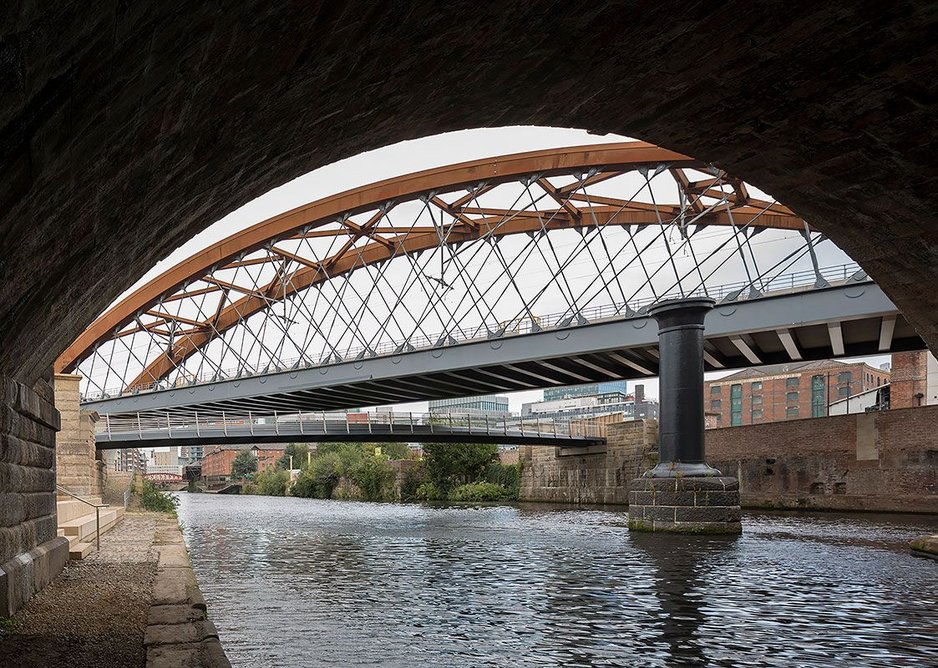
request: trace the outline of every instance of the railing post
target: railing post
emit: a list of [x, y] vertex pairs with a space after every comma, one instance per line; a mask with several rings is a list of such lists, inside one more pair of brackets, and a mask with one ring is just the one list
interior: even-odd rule
[[110, 438], [111, 434], [111, 429], [109, 417], [109, 414], [105, 414], [105, 418], [106, 428], [109, 438]]
[[280, 434], [279, 427], [279, 423], [277, 411], [275, 409], [274, 413], [275, 427], [275, 432], [278, 436]]
[[224, 435], [226, 436], [228, 435], [227, 428], [227, 420], [225, 411], [222, 411], [222, 416]]
[[99, 553], [100, 551], [100, 507], [96, 505], [95, 507], [96, 511], [96, 548]]
[[555, 438], [557, 435], [557, 425], [556, 418], [555, 416], [552, 420], [553, 428], [553, 434]]
[[537, 416], [536, 421], [536, 431], [540, 436], [541, 431], [540, 416]]
[[489, 421], [489, 417], [487, 414], [485, 416], [484, 414], [485, 424], [486, 435], [491, 435], [491, 433]]
[[198, 412], [196, 410], [195, 412], [195, 419], [197, 436], [201, 437], [200, 436], [200, 428]]
[[369, 434], [373, 434], [372, 424], [371, 413], [366, 412], [366, 414], [368, 425], [368, 430]]
[[139, 411], [136, 413], [138, 425], [138, 437], [141, 441], [142, 439], [142, 424]]
[[467, 413], [468, 428], [468, 432], [471, 436], [472, 432], [472, 415]]
[[415, 433], [414, 432], [413, 411], [409, 411], [409, 420], [411, 431], [411, 433]]
[[503, 432], [506, 437], [507, 435], [508, 430], [507, 425], [507, 416], [503, 415]]
[[298, 416], [300, 435], [304, 434], [302, 415], [302, 411], [298, 410]]
[[253, 437], [254, 433], [254, 425], [253, 420], [252, 411], [249, 411], [248, 414], [250, 429], [250, 433]]

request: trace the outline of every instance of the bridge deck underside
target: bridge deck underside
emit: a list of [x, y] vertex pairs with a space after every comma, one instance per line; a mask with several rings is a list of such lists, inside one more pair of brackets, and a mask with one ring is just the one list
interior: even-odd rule
[[[222, 413], [325, 411], [561, 386], [610, 380], [652, 378], [658, 374], [657, 328], [652, 319], [642, 316], [519, 336], [465, 343], [453, 346], [234, 379], [219, 382], [125, 396], [85, 403], [83, 407], [103, 414], [181, 415]], [[707, 321], [706, 360], [708, 372], [758, 365], [870, 355], [925, 348], [922, 340], [875, 283], [867, 282], [718, 305]]]

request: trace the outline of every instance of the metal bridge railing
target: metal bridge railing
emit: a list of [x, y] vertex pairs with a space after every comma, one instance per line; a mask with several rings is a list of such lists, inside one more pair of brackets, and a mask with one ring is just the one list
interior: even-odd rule
[[283, 436], [285, 440], [302, 435], [325, 435], [340, 441], [343, 435], [360, 437], [370, 434], [413, 434], [423, 440], [432, 439], [434, 434], [447, 435], [457, 434], [471, 439], [474, 435], [524, 437], [603, 438], [606, 434], [606, 425], [589, 423], [585, 421], [561, 422], [546, 418], [488, 415], [465, 413], [366, 412], [362, 413], [336, 412], [274, 412], [269, 414], [247, 413], [234, 414], [225, 412], [208, 414], [195, 411], [183, 415], [143, 413], [112, 415], [106, 414], [96, 423], [96, 433], [103, 440], [141, 440], [160, 438], [189, 438], [241, 436]]
[[588, 323], [593, 323], [640, 314], [653, 304], [663, 300], [694, 296], [708, 296], [719, 302], [756, 298], [801, 289], [823, 287], [822, 283], [848, 281], [858, 276], [861, 280], [867, 278], [857, 263], [848, 263], [823, 268], [789, 273], [762, 280], [757, 286], [754, 281], [740, 281], [698, 290], [691, 294], [677, 292], [622, 302], [585, 308], [575, 313], [567, 312], [520, 318], [505, 322], [478, 324], [458, 332], [441, 333], [428, 336], [414, 336], [403, 342], [388, 341], [369, 348], [359, 347], [349, 348], [342, 354], [314, 364], [303, 358], [292, 358], [281, 360], [279, 365], [270, 365], [261, 369], [229, 368], [214, 372], [139, 385], [132, 389], [118, 388], [82, 395], [82, 401], [91, 401], [145, 392], [218, 382], [236, 378], [267, 374], [325, 365], [332, 362], [377, 357], [439, 347], [445, 342], [465, 343], [507, 336], [522, 335]]

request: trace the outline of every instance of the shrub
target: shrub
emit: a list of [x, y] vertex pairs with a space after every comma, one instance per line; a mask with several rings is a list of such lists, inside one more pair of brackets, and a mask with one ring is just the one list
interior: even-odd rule
[[150, 511], [169, 513], [175, 515], [178, 502], [176, 498], [158, 488], [150, 481], [144, 480], [142, 486], [140, 497], [143, 508]]
[[361, 492], [361, 498], [365, 501], [381, 501], [390, 497], [395, 474], [393, 469], [386, 459], [372, 456], [364, 459], [358, 463], [350, 473], [351, 480], [357, 485]]
[[418, 486], [415, 493], [415, 497], [420, 500], [426, 501], [441, 500], [446, 500], [446, 494], [432, 482], [424, 482]]
[[504, 486], [488, 482], [476, 482], [462, 485], [453, 489], [449, 496], [449, 500], [459, 502], [474, 502], [499, 501], [508, 499], [509, 495], [509, 491]]
[[428, 481], [426, 470], [422, 462], [417, 462], [416, 464], [406, 469], [404, 472], [401, 483], [400, 493], [402, 501], [413, 501], [418, 499], [418, 491], [421, 486]]
[[256, 493], [261, 495], [280, 496], [285, 496], [289, 480], [289, 472], [281, 470], [263, 471], [255, 476], [256, 489]]
[[499, 485], [505, 488], [508, 494], [507, 498], [513, 500], [517, 500], [520, 493], [521, 471], [521, 462], [509, 465], [497, 462], [493, 462], [486, 467], [485, 478], [487, 482]]
[[315, 457], [309, 466], [303, 469], [292, 489], [292, 495], [301, 497], [324, 499], [332, 498], [333, 491], [336, 487], [346, 465], [339, 452], [334, 451]]
[[428, 477], [439, 489], [446, 491], [456, 486], [476, 481], [482, 476], [487, 466], [498, 458], [498, 447], [493, 444], [461, 443], [428, 443], [423, 446]]

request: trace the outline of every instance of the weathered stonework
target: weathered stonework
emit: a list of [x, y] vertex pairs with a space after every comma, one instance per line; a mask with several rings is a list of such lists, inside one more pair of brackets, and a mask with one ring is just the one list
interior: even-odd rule
[[16, 2], [0, 4], [0, 346], [0, 373], [31, 384], [99, 312], [154, 264], [205, 227], [252, 199], [317, 167], [395, 142], [464, 128], [521, 124], [580, 128], [641, 138], [716, 164], [762, 188], [805, 217], [870, 272], [931, 345], [938, 346], [938, 291], [922, 288], [938, 284], [933, 187], [938, 178], [936, 161], [938, 82], [935, 72], [938, 18], [933, 2], [791, 2], [759, 4], [733, 0], [713, 5], [663, 0], [649, 7], [613, 3], [501, 2], [293, 3], [244, 1], [221, 12], [214, 3], [112, 2], [89, 0], [80, 3]]
[[97, 457], [95, 446], [95, 424], [98, 419], [97, 413], [81, 410], [80, 405], [80, 376], [67, 374], [55, 374], [54, 379], [55, 405], [61, 416], [61, 429], [56, 435], [56, 482], [73, 493], [83, 496], [102, 496], [107, 471]]
[[608, 426], [606, 448], [596, 448], [592, 454], [582, 454], [582, 449], [535, 446], [521, 446], [519, 453], [522, 468], [520, 498], [526, 501], [577, 503], [626, 504], [628, 500], [629, 481], [654, 465], [657, 442], [657, 422], [653, 420], [637, 420]]
[[707, 460], [724, 473], [739, 478], [742, 503], [746, 507], [938, 513], [938, 445], [935, 440], [938, 429], [938, 406], [923, 407], [708, 430], [706, 434]]
[[643, 531], [686, 533], [711, 533], [724, 534], [741, 532], [739, 484], [735, 478], [722, 476], [708, 477], [639, 478], [631, 481], [629, 496], [629, 529]]
[[9, 379], [0, 377], [0, 617], [11, 616], [35, 593], [51, 581], [61, 570], [68, 559], [68, 540], [56, 535], [55, 496], [55, 432], [60, 426], [59, 415], [52, 403], [52, 392], [47, 379], [39, 380], [33, 389]]

